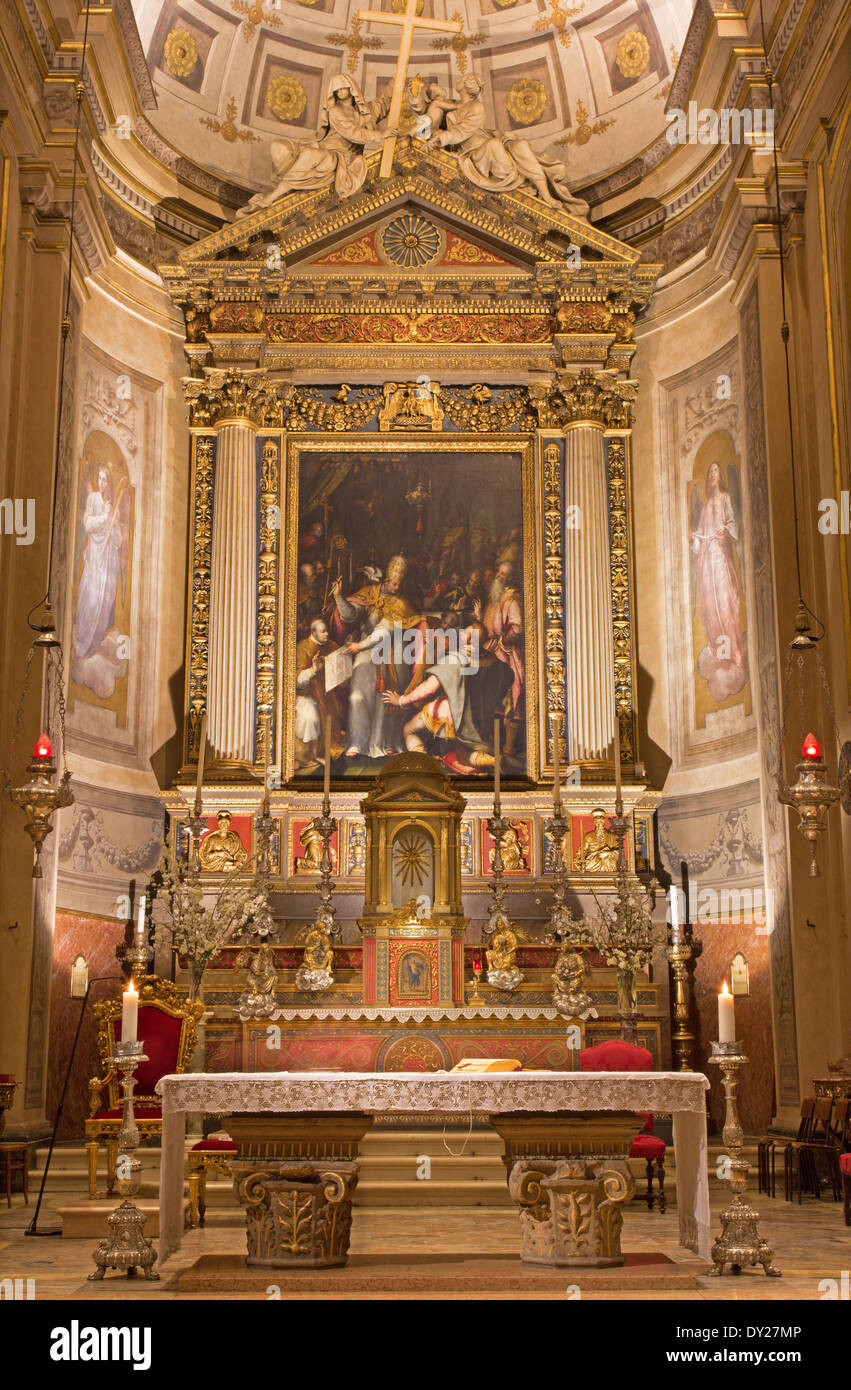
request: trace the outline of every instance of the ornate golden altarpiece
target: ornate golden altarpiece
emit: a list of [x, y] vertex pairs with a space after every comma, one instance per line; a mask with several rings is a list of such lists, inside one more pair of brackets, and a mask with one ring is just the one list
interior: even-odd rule
[[[175, 791], [164, 797], [175, 826], [188, 815], [203, 713], [209, 717], [204, 814], [227, 808], [250, 849], [265, 763], [280, 774], [269, 799], [277, 831], [272, 857], [276, 906], [293, 931], [312, 916], [317, 879], [299, 865], [299, 833], [319, 808], [319, 789], [294, 781], [286, 583], [297, 522], [286, 460], [302, 444], [333, 450], [411, 444], [469, 450], [500, 446], [530, 452], [530, 489], [525, 500], [534, 604], [525, 653], [534, 708], [527, 711], [527, 776], [503, 785], [503, 811], [517, 826], [523, 867], [506, 879], [513, 913], [543, 923], [548, 903], [535, 907], [554, 865], [544, 825], [551, 808], [555, 737], [584, 677], [568, 564], [576, 564], [567, 482], [587, 438], [603, 450], [605, 494], [592, 515], [605, 556], [608, 612], [597, 633], [609, 656], [618, 722], [630, 869], [652, 871], [655, 792], [646, 784], [638, 742], [631, 450], [633, 327], [652, 292], [660, 267], [641, 263], [637, 251], [525, 191], [487, 194], [462, 179], [455, 156], [408, 138], [398, 144], [392, 176], [379, 179], [379, 152], [368, 157], [368, 180], [358, 193], [342, 202], [332, 191], [295, 193], [210, 235], [160, 272], [185, 319], [192, 494], [187, 602], [184, 768]], [[365, 1006], [356, 919], [367, 914], [362, 787], [334, 787], [333, 863], [344, 942], [335, 951], [336, 986], [321, 1010], [291, 989], [297, 956], [283, 939], [281, 1001], [291, 1014], [301, 1056], [330, 1017]], [[485, 821], [492, 810], [491, 780], [471, 777], [459, 829], [462, 891], [481, 921], [491, 872]], [[529, 948], [525, 982], [508, 1002], [482, 986], [490, 1005], [510, 1004], [524, 1016], [489, 1020], [493, 1027], [536, 1033], [539, 1061], [564, 1023], [551, 1011], [550, 962]], [[581, 756], [562, 746], [575, 772], [562, 797], [572, 823], [571, 860], [597, 806], [614, 809], [611, 746]], [[214, 1017], [207, 1032], [225, 1069], [254, 1065], [260, 1026], [233, 1024], [236, 975], [223, 969], [208, 974]], [[668, 1008], [663, 987], [647, 984], [639, 995], [648, 1045], [664, 1051]], [[600, 968], [590, 977], [600, 1015], [593, 1037], [614, 1035], [615, 988], [612, 973]], [[424, 1057], [445, 1062], [448, 1026], [411, 1017], [404, 1036], [431, 1028]], [[368, 1019], [381, 1056], [363, 1053], [366, 1065], [380, 1065], [402, 1036], [391, 1020]], [[611, 888], [611, 876], [571, 872], [570, 885], [580, 903], [590, 887]], [[222, 583], [222, 556], [227, 556], [230, 579]]]

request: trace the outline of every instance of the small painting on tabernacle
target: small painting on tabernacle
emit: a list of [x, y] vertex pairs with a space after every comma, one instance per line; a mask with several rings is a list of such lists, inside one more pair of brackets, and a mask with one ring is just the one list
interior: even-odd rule
[[357, 451], [297, 447], [291, 457], [290, 481], [297, 495], [297, 522], [291, 518], [291, 619], [295, 628], [295, 659], [289, 688], [294, 776], [301, 779], [322, 777], [328, 720], [333, 778], [374, 777], [389, 757], [407, 750], [437, 755], [453, 775], [492, 778], [494, 769], [494, 726], [499, 721], [503, 776], [527, 775], [527, 634], [532, 582], [524, 552], [524, 459], [521, 453], [402, 449]]
[[400, 998], [428, 998], [430, 994], [430, 962], [422, 952], [410, 951], [400, 957], [398, 967], [397, 992]]

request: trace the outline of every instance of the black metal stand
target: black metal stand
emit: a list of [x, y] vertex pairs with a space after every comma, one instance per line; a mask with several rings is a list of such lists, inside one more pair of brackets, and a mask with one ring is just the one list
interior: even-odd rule
[[66, 1094], [91, 987], [94, 983], [106, 980], [122, 983], [121, 976], [96, 977], [88, 982], [84, 996], [56, 1115], [34, 1215], [31, 1224], [25, 1230], [26, 1236], [62, 1236], [62, 1222], [57, 1222], [48, 1228], [38, 1229], [39, 1215], [57, 1134], [62, 1116]]

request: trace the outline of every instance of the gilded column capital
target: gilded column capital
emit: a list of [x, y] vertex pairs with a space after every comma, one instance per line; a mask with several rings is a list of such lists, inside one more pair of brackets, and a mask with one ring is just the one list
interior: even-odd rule
[[609, 431], [627, 431], [631, 429], [637, 382], [615, 377], [609, 372], [596, 372], [584, 367], [577, 372], [561, 373], [557, 381], [536, 383], [528, 387], [529, 404], [537, 419], [538, 428], [566, 430], [573, 425], [591, 425]]
[[583, 367], [579, 372], [562, 374], [556, 388], [556, 412], [562, 429], [574, 424], [594, 424], [608, 430], [626, 430], [631, 428], [637, 383], [630, 380], [614, 379], [609, 373], [599, 373]]
[[241, 422], [251, 427], [282, 427], [284, 417], [284, 402], [276, 387], [266, 379], [265, 369], [238, 369], [204, 368], [204, 375], [184, 377], [182, 381], [189, 411], [190, 426], [215, 426], [228, 422]]

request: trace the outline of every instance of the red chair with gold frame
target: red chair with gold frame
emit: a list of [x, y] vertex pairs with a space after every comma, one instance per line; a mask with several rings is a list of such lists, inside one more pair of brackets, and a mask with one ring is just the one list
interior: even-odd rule
[[[583, 1050], [580, 1055], [580, 1071], [654, 1071], [654, 1058], [648, 1049], [620, 1040], [610, 1040]], [[666, 1145], [664, 1140], [653, 1133], [654, 1115], [644, 1115], [645, 1123], [644, 1130], [635, 1138], [630, 1149], [630, 1157], [642, 1159], [646, 1162], [647, 1187], [646, 1198], [649, 1211], [653, 1209], [654, 1199], [653, 1182], [654, 1164], [659, 1187], [658, 1198], [660, 1214], [666, 1212], [666, 1197], [664, 1187], [665, 1170], [664, 1165]]]
[[[171, 982], [156, 976], [146, 976], [139, 985], [138, 1034], [148, 1060], [140, 1065], [135, 1073], [134, 1114], [141, 1142], [162, 1138], [162, 1102], [155, 1092], [156, 1083], [165, 1075], [183, 1072], [188, 1069], [196, 1044], [198, 1026], [204, 1012], [203, 1002], [189, 1000], [184, 992]], [[120, 1038], [122, 1001], [120, 996], [99, 1002], [95, 1007], [98, 1052], [103, 1075], [89, 1080], [90, 1115], [85, 1124], [90, 1198], [96, 1195], [97, 1167], [100, 1143], [104, 1141], [107, 1151], [107, 1194], [114, 1189], [119, 1134], [122, 1118], [122, 1101], [119, 1076], [111, 1062], [113, 1043]]]

